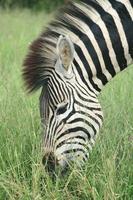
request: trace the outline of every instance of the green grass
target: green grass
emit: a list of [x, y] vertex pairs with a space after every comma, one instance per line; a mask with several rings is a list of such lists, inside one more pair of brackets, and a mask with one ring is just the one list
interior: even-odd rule
[[133, 110], [133, 68], [131, 67], [117, 76], [111, 83], [107, 85], [100, 97], [100, 99], [104, 112], [105, 119], [104, 124], [90, 158], [83, 171], [79, 171], [75, 169], [67, 176], [62, 179], [58, 178], [54, 184], [45, 172], [41, 162], [42, 155], [41, 152], [41, 141], [42, 137], [40, 128], [40, 124], [38, 100], [39, 92], [32, 96], [26, 95], [21, 76], [21, 66], [29, 44], [38, 34], [42, 30], [42, 26], [47, 23], [51, 16], [41, 13], [35, 14], [28, 11], [15, 11], [13, 12], [0, 10], [0, 25], [1, 29], [0, 34], [0, 200], [52, 200], [89, 200], [113, 200], [117, 199], [122, 200], [133, 200]]

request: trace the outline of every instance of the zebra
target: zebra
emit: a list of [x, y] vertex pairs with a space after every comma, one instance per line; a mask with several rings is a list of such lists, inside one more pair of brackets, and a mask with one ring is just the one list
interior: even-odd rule
[[36, 91], [37, 89], [42, 88], [40, 99], [40, 113], [43, 132], [43, 150], [44, 154], [43, 161], [47, 158], [47, 164], [50, 169], [54, 170], [55, 166], [59, 166], [63, 169], [67, 168], [70, 162], [76, 163], [76, 166], [83, 166], [88, 159], [94, 145], [103, 122], [103, 114], [101, 106], [98, 100], [98, 96], [105, 85], [117, 74], [129, 66], [133, 63], [133, 0], [82, 0], [79, 2], [70, 2], [59, 10], [55, 18], [32, 44], [23, 64], [23, 74], [28, 92]]

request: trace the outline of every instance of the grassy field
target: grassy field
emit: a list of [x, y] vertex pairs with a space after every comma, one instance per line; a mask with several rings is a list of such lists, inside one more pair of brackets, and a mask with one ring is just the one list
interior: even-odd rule
[[95, 147], [83, 171], [74, 170], [67, 176], [61, 179], [59, 178], [53, 183], [50, 178], [45, 172], [41, 162], [42, 157], [40, 148], [42, 136], [41, 135], [39, 113], [38, 100], [39, 92], [31, 96], [27, 95], [24, 89], [21, 74], [21, 66], [29, 44], [40, 32], [43, 25], [47, 23], [51, 16], [40, 13], [32, 13], [28, 11], [15, 11], [13, 12], [0, 10], [0, 25], [1, 29], [0, 34], [0, 200], [76, 200], [133, 200], [133, 67], [130, 67], [125, 71], [120, 74], [109, 84], [105, 88], [100, 97], [100, 100], [104, 111], [105, 121]]

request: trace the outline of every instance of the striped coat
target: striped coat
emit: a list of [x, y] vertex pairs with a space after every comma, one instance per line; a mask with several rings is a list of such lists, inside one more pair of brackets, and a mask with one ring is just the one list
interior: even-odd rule
[[44, 153], [44, 158], [48, 158], [48, 165], [54, 168], [58, 164], [64, 168], [72, 161], [81, 166], [89, 157], [89, 153], [93, 146], [97, 135], [102, 125], [103, 116], [100, 104], [97, 97], [103, 87], [107, 83], [118, 73], [133, 63], [133, 0], [82, 0], [81, 3], [70, 3], [59, 11], [55, 19], [50, 23], [46, 29], [32, 44], [29, 52], [24, 62], [23, 74], [29, 91], [33, 91], [41, 87], [43, 88], [40, 98], [40, 110], [44, 135], [44, 141], [43, 145]]

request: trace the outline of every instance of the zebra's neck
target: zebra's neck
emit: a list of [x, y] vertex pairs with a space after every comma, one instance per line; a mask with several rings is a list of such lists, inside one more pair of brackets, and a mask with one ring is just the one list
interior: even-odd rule
[[[81, 39], [75, 44], [76, 52], [76, 58], [74, 63], [78, 69], [80, 65], [84, 65], [84, 70], [82, 70], [83, 76], [89, 78], [89, 82], [93, 87], [95, 93], [99, 93], [103, 87], [107, 83], [117, 74], [133, 63], [133, 36], [132, 38], [133, 32], [133, 3], [130, 1], [120, 0], [116, 1], [112, 0], [107, 1], [99, 1], [98, 0], [99, 4], [97, 4], [93, 1], [89, 1], [88, 4], [86, 0], [84, 5], [77, 5], [80, 9], [78, 13], [81, 19], [77, 22], [81, 28], [82, 34], [77, 28], [77, 34]], [[91, 5], [93, 8], [89, 9]]]

